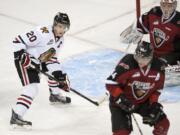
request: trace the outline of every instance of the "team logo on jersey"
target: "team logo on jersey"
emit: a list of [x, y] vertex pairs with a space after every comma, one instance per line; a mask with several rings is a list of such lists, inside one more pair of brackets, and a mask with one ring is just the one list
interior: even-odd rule
[[149, 90], [153, 88], [155, 85], [153, 82], [152, 84], [149, 82], [145, 82], [135, 81], [131, 84], [130, 84], [132, 91], [134, 97], [138, 100], [142, 99], [143, 98], [148, 94]]
[[165, 36], [167, 35], [161, 30], [157, 28], [154, 28], [153, 31], [153, 35], [155, 46], [158, 48], [167, 40], [170, 38]]
[[43, 33], [49, 33], [49, 31], [47, 27], [43, 27], [41, 28], [42, 32]]

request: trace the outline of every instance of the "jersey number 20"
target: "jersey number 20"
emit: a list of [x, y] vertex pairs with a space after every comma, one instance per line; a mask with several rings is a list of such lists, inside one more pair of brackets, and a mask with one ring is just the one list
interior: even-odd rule
[[35, 32], [31, 31], [27, 33], [26, 32], [27, 37], [28, 37], [30, 42], [32, 42], [36, 40], [37, 38], [34, 34], [34, 33]]

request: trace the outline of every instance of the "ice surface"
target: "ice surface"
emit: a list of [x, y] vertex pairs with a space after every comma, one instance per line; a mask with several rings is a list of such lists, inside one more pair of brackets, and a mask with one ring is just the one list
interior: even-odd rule
[[[111, 135], [111, 130], [110, 113], [108, 109], [108, 101], [104, 102], [99, 108], [95, 106], [76, 95], [72, 93], [68, 94], [72, 97], [72, 104], [68, 106], [53, 106], [49, 105], [48, 98], [49, 94], [47, 84], [43, 76], [42, 81], [39, 87], [39, 94], [35, 100], [31, 108], [25, 117], [25, 119], [33, 121], [33, 127], [32, 131], [11, 131], [9, 128], [9, 121], [12, 107], [15, 103], [18, 96], [21, 92], [21, 85], [14, 66], [12, 52], [10, 43], [15, 36], [23, 32], [29, 31], [36, 26], [42, 24], [50, 24], [55, 13], [59, 11], [64, 11], [68, 13], [71, 19], [71, 28], [66, 37], [64, 49], [59, 57], [62, 62], [64, 68], [70, 75], [72, 86], [92, 98], [100, 96], [104, 91], [104, 86], [103, 81], [111, 72], [117, 62], [122, 55], [121, 52], [126, 50], [127, 45], [123, 45], [119, 43], [119, 35], [122, 30], [129, 25], [130, 25], [135, 18], [135, 0], [128, 0], [126, 1], [116, 0], [47, 0], [0, 0], [0, 24], [1, 28], [0, 33], [0, 47], [1, 51], [0, 56], [0, 65], [1, 69], [0, 76], [1, 79], [0, 84], [1, 88], [0, 93], [0, 135]], [[170, 135], [179, 135], [180, 131], [179, 127], [180, 121], [179, 117], [180, 109], [179, 97], [178, 86], [176, 87], [170, 87], [163, 93], [165, 110], [171, 122]], [[143, 0], [143, 12], [149, 10], [152, 5], [156, 5], [158, 1]], [[136, 116], [145, 135], [151, 135], [151, 127], [142, 125], [140, 116]], [[134, 131], [131, 135], [138, 135], [139, 133], [134, 123]], [[81, 74], [76, 74], [78, 62], [79, 60]], [[128, 52], [133, 52], [133, 48], [129, 47]], [[86, 80], [82, 75], [88, 76]], [[90, 81], [93, 77], [94, 81]], [[121, 50], [119, 52], [114, 50]]]

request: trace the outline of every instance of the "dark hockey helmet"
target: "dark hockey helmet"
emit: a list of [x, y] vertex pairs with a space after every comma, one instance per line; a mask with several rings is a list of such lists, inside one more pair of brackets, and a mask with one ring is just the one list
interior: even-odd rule
[[153, 49], [151, 44], [147, 42], [143, 41], [139, 42], [137, 47], [135, 51], [134, 57], [137, 62], [140, 63], [150, 62], [152, 60], [153, 56]]
[[70, 27], [70, 20], [67, 14], [65, 13], [58, 12], [55, 16], [54, 19], [54, 21], [53, 25], [55, 25], [59, 23], [66, 25], [67, 29], [71, 28]]

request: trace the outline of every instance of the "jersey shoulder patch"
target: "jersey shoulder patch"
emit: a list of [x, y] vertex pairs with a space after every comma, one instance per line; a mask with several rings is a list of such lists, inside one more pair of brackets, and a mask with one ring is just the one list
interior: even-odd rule
[[41, 27], [40, 29], [42, 33], [49, 33], [49, 32], [48, 28], [44, 26], [45, 27]]
[[36, 29], [36, 32], [38, 36], [41, 40], [41, 41], [45, 42], [43, 41], [50, 40], [51, 38], [55, 38], [53, 37], [52, 36], [52, 27], [48, 26], [44, 26], [46, 25], [42, 26], [38, 26]]
[[47, 25], [43, 25], [36, 27], [36, 31], [41, 35], [46, 35], [52, 32], [52, 27]]
[[125, 70], [129, 70], [137, 66], [137, 64], [135, 60], [134, 59], [133, 54], [128, 54], [126, 55], [122, 58], [118, 64], [118, 67], [120, 67], [124, 69]]

